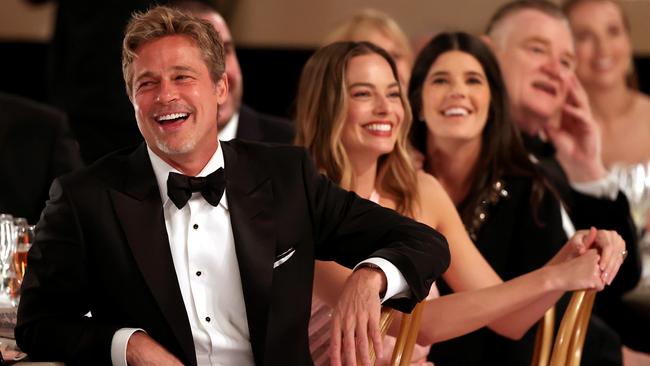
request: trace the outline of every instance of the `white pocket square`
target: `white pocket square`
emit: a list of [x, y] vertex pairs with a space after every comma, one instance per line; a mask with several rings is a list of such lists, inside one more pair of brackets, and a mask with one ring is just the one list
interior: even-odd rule
[[295, 252], [295, 248], [291, 248], [276, 257], [278, 259], [274, 262], [273, 267], [274, 269], [282, 265], [283, 264], [293, 256]]

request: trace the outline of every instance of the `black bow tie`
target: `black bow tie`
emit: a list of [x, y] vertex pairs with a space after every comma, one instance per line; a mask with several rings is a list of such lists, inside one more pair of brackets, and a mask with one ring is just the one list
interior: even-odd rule
[[168, 196], [178, 209], [182, 209], [190, 198], [193, 192], [200, 192], [206, 201], [213, 206], [217, 206], [223, 194], [225, 187], [225, 174], [223, 168], [220, 168], [206, 177], [191, 177], [176, 173], [170, 171], [167, 182], [167, 192]]

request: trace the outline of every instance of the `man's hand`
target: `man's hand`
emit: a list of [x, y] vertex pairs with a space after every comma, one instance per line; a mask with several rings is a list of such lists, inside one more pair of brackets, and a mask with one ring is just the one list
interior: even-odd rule
[[183, 364], [173, 355], [148, 335], [143, 332], [139, 331], [132, 334], [128, 341], [126, 353], [127, 364], [131, 366], [153, 366], [157, 365], [172, 366], [182, 366]]
[[600, 128], [594, 119], [590, 108], [587, 94], [574, 75], [568, 81], [569, 88], [566, 102], [563, 108], [562, 119], [559, 126], [551, 126], [550, 124], [545, 127], [545, 132], [555, 147], [557, 159], [566, 173], [570, 182], [580, 183], [598, 180], [604, 178], [607, 173], [601, 158], [601, 141]]
[[363, 366], [370, 366], [369, 339], [372, 341], [376, 356], [382, 356], [382, 342], [379, 328], [380, 310], [380, 294], [386, 291], [386, 278], [382, 271], [365, 267], [361, 267], [352, 273], [346, 282], [338, 302], [332, 314], [332, 322], [330, 348], [330, 360], [332, 366], [341, 366], [343, 353], [346, 366], [357, 366], [357, 353]]

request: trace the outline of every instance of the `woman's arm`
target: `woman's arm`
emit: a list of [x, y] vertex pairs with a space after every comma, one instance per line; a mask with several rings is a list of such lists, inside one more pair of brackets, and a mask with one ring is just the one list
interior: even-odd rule
[[317, 260], [315, 263], [314, 282], [314, 294], [332, 308], [336, 305], [339, 296], [347, 279], [352, 272], [352, 270], [347, 268], [332, 261], [321, 261]]
[[599, 256], [594, 249], [584, 255], [559, 265], [547, 266], [500, 284], [477, 290], [456, 293], [440, 297], [426, 302], [422, 314], [422, 327], [418, 337], [418, 344], [431, 344], [463, 335], [476, 330], [490, 323], [490, 329], [506, 329], [493, 325], [521, 320], [512, 318], [526, 318], [530, 314], [537, 316], [530, 324], [537, 321], [549, 306], [544, 300], [558, 298], [563, 294], [566, 288], [592, 288], [603, 289], [598, 264]]
[[[463, 317], [470, 316], [482, 326], [486, 325], [499, 334], [512, 339], [518, 339], [558, 300], [564, 291], [576, 289], [583, 279], [575, 278], [573, 282], [557, 281], [549, 281], [550, 272], [557, 276], [566, 276], [555, 267], [533, 272], [518, 279], [515, 285], [511, 284], [503, 285], [490, 292], [478, 292], [477, 290], [496, 286], [504, 283], [487, 262], [469, 238], [453, 204], [440, 184], [434, 178], [421, 173], [419, 177], [420, 194], [422, 211], [418, 218], [423, 222], [435, 227], [448, 238], [452, 261], [448, 271], [443, 275], [445, 280], [456, 293], [468, 292], [472, 295], [463, 295], [462, 300], [447, 299], [441, 304], [431, 305], [426, 307], [429, 318], [424, 324], [432, 324], [437, 329], [428, 329], [425, 325], [421, 332], [423, 338], [439, 341], [439, 322], [449, 323], [446, 330], [455, 336], [465, 334], [469, 324], [459, 320]], [[558, 224], [561, 231], [559, 204], [556, 205]], [[461, 313], [454, 323], [450, 313]], [[531, 250], [522, 244], [520, 250]], [[471, 307], [475, 303], [481, 306], [477, 308]], [[551, 247], [551, 243], [541, 243]], [[470, 326], [472, 331], [478, 327]], [[549, 283], [556, 285], [550, 288]], [[554, 225], [548, 221], [546, 225]], [[548, 226], [544, 230], [552, 230]], [[443, 309], [435, 309], [441, 305]], [[506, 294], [499, 293], [506, 290]]]

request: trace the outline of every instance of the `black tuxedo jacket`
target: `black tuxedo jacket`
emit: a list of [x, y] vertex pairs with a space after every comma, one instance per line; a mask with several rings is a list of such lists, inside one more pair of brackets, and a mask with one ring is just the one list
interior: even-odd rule
[[2, 177], [0, 184], [0, 212], [27, 218], [28, 222], [36, 224], [48, 197], [48, 190], [54, 179], [60, 175], [81, 167], [82, 163], [77, 143], [72, 137], [64, 114], [50, 107], [22, 98], [0, 93], [0, 170]]
[[[141, 145], [135, 152], [112, 155], [87, 168], [56, 180], [50, 191], [51, 198], [38, 225], [36, 241], [29, 255], [29, 266], [23, 283], [16, 335], [18, 345], [34, 359], [64, 360], [68, 364], [109, 364], [111, 340], [116, 329], [127, 327], [141, 327], [188, 366], [197, 364], [190, 327], [172, 262], [159, 191], [145, 146]], [[310, 312], [314, 259], [334, 260], [349, 267], [370, 256], [382, 257], [394, 263], [404, 275], [412, 291], [412, 298], [395, 301], [393, 305], [406, 311], [427, 295], [430, 285], [447, 267], [450, 255], [444, 238], [433, 230], [343, 190], [316, 172], [306, 152], [296, 147], [278, 147], [234, 141], [222, 143], [226, 169], [226, 190], [255, 363], [259, 365], [311, 365], [308, 347], [307, 328]], [[291, 259], [274, 269], [273, 264], [279, 254], [296, 249]], [[92, 318], [83, 317], [92, 310]]]
[[236, 138], [244, 140], [288, 144], [292, 144], [295, 133], [293, 123], [288, 120], [260, 113], [245, 105], [241, 105], [239, 112], [239, 121]]
[[599, 229], [615, 230], [625, 240], [628, 255], [611, 286], [600, 292], [596, 299], [596, 310], [598, 310], [598, 303], [612, 299], [619, 299], [623, 293], [632, 289], [637, 285], [641, 275], [641, 261], [638, 249], [636, 230], [632, 219], [628, 202], [624, 194], [620, 190], [616, 200], [602, 199], [580, 193], [572, 188], [564, 171], [555, 157], [555, 149], [551, 144], [542, 142], [539, 138], [522, 134], [526, 147], [530, 153], [534, 155], [543, 173], [560, 196], [576, 229], [588, 229], [593, 226]]

